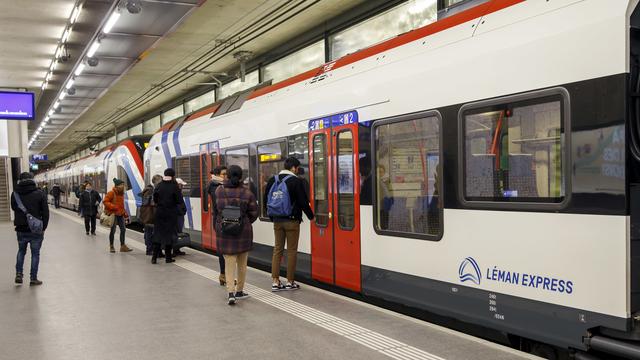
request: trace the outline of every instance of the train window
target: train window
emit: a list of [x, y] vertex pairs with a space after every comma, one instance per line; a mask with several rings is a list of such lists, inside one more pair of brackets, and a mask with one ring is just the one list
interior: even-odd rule
[[328, 165], [327, 142], [325, 134], [318, 134], [313, 137], [313, 155], [314, 177], [314, 184], [313, 188], [314, 194], [314, 199], [315, 221], [317, 226], [324, 227], [328, 226], [329, 214], [328, 181]]
[[258, 201], [260, 204], [260, 214], [262, 218], [267, 218], [266, 205], [264, 200], [266, 184], [272, 177], [284, 169], [284, 159], [285, 157], [287, 144], [285, 140], [277, 142], [259, 145], [257, 146], [258, 162]]
[[461, 110], [461, 128], [464, 132], [463, 152], [463, 200], [468, 201], [479, 201], [499, 203], [546, 203], [559, 204], [565, 199], [564, 149], [564, 134], [563, 97], [559, 94], [533, 99], [528, 99], [474, 106]]
[[337, 209], [338, 223], [341, 229], [346, 230], [352, 230], [354, 226], [354, 192], [355, 188], [354, 157], [354, 146], [353, 135], [351, 131], [340, 131], [337, 135], [338, 167], [337, 165], [338, 195], [338, 205]]
[[201, 196], [200, 191], [200, 163], [199, 165], [200, 158], [199, 155], [175, 158], [173, 162], [175, 167], [176, 177], [186, 182], [182, 189], [182, 195], [194, 198], [198, 198]]
[[200, 172], [200, 177], [199, 179], [201, 187], [200, 191], [201, 195], [203, 212], [209, 212], [209, 203], [208, 199], [207, 188], [209, 181], [209, 175], [206, 170], [207, 170], [207, 154], [200, 154], [200, 167], [196, 170]]
[[309, 177], [309, 153], [308, 134], [304, 133], [288, 137], [288, 157], [294, 157], [299, 160], [301, 164], [299, 168], [299, 177], [306, 180], [307, 189], [307, 195], [309, 195], [308, 187]]
[[122, 166], [118, 165], [117, 168], [117, 178], [124, 181], [125, 182], [126, 190], [132, 189], [131, 181], [130, 181], [129, 177], [126, 172], [126, 171]]
[[439, 176], [441, 150], [440, 137], [441, 119], [437, 113], [430, 113], [415, 114], [376, 123], [374, 129], [375, 138], [374, 147], [376, 169], [373, 169], [373, 190], [370, 176], [362, 179], [362, 192], [374, 190], [374, 219], [375, 229], [378, 233], [431, 240], [439, 240], [442, 234], [441, 187]]

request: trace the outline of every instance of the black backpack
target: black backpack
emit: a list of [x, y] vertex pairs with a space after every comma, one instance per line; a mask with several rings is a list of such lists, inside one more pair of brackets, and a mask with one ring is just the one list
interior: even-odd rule
[[[227, 205], [222, 209], [221, 214], [221, 223], [220, 230], [222, 234], [229, 236], [238, 237], [242, 232], [245, 212], [246, 210], [242, 203], [239, 207], [236, 203], [236, 205]], [[223, 186], [223, 191], [225, 195], [225, 198], [227, 198], [226, 191]]]

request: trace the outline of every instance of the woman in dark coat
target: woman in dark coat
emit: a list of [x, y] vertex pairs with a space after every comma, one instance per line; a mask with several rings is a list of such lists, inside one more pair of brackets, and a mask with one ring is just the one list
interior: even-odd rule
[[171, 168], [165, 169], [163, 180], [154, 190], [153, 198], [156, 208], [153, 236], [154, 249], [151, 262], [155, 264], [163, 246], [165, 249], [165, 260], [167, 264], [176, 261], [171, 257], [173, 245], [177, 240], [177, 233], [176, 229], [178, 219], [179, 207], [186, 207], [175, 179], [175, 171]]
[[85, 222], [85, 226], [86, 234], [96, 235], [96, 218], [98, 210], [99, 205], [102, 200], [98, 192], [93, 189], [91, 181], [86, 181], [84, 185], [84, 190], [80, 193], [79, 200], [79, 204], [80, 212], [84, 218]]
[[[227, 279], [237, 279], [237, 285], [232, 281], [226, 281], [228, 293], [228, 304], [233, 305], [237, 299], [243, 299], [250, 296], [242, 290], [245, 283], [248, 255], [253, 245], [253, 237], [252, 224], [258, 218], [258, 209], [255, 196], [247, 187], [242, 184], [242, 170], [238, 165], [233, 165], [228, 168], [227, 173], [228, 180], [225, 180], [222, 186], [218, 186], [215, 192], [216, 200], [214, 210], [217, 249], [225, 257]], [[242, 232], [237, 236], [226, 234], [222, 231], [223, 215], [223, 209], [231, 206], [240, 207], [242, 216]]]

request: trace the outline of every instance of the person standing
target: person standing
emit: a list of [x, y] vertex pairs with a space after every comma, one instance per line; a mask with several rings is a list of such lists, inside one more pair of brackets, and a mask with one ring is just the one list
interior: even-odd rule
[[151, 262], [155, 265], [162, 246], [165, 250], [165, 260], [167, 264], [175, 261], [172, 257], [172, 249], [173, 245], [177, 240], [177, 227], [179, 207], [186, 207], [175, 179], [175, 172], [173, 168], [169, 168], [164, 171], [164, 175], [161, 183], [154, 189], [153, 199], [156, 205], [156, 212], [155, 216], [153, 237], [154, 249]]
[[[272, 291], [289, 290], [296, 290], [301, 287], [294, 281], [297, 261], [297, 253], [300, 231], [300, 224], [302, 220], [302, 212], [304, 212], [309, 220], [313, 220], [314, 216], [305, 190], [303, 181], [297, 176], [301, 162], [294, 157], [288, 157], [284, 163], [284, 170], [269, 180], [265, 188], [264, 201], [267, 206], [268, 215], [273, 222], [275, 242], [272, 259]], [[283, 286], [280, 280], [280, 263], [283, 255], [285, 242], [287, 250], [287, 283]], [[281, 209], [273, 202], [279, 198], [283, 200]]]
[[84, 183], [84, 191], [81, 192], [79, 199], [79, 205], [81, 213], [84, 218], [86, 234], [96, 235], [96, 219], [98, 211], [98, 207], [102, 199], [97, 191], [92, 188], [92, 184], [89, 180]]
[[[218, 166], [211, 171], [211, 181], [208, 186], [208, 193], [211, 199], [212, 210], [216, 208], [216, 201], [215, 192], [218, 187], [227, 179], [227, 166]], [[224, 256], [220, 253], [218, 248], [218, 255], [220, 271], [219, 280], [221, 286], [226, 286], [225, 263]], [[215, 224], [215, 217], [212, 212], [212, 223]]]
[[62, 192], [59, 184], [55, 183], [54, 184], [51, 190], [51, 195], [53, 196], [54, 200], [54, 206], [56, 209], [60, 208], [60, 200], [61, 192]]
[[129, 215], [124, 206], [124, 194], [125, 190], [124, 181], [120, 179], [114, 178], [113, 180], [114, 186], [112, 190], [108, 192], [103, 201], [107, 214], [112, 214], [115, 216], [109, 236], [110, 248], [110, 253], [115, 253], [114, 242], [114, 238], [117, 226], [120, 230], [120, 252], [128, 252], [133, 251], [125, 243], [125, 236], [126, 230], [125, 223], [128, 223], [129, 219]]
[[[216, 202], [214, 209], [217, 249], [224, 256], [226, 265], [226, 273], [229, 279], [226, 283], [228, 294], [228, 305], [234, 305], [236, 300], [250, 297], [243, 290], [245, 282], [248, 257], [248, 252], [252, 249], [253, 241], [252, 223], [258, 219], [258, 209], [255, 196], [247, 187], [242, 185], [242, 170], [238, 165], [233, 165], [228, 168], [228, 180], [224, 181], [223, 186], [218, 186], [215, 192]], [[237, 279], [237, 284], [230, 280]]]
[[[19, 180], [15, 189], [11, 196], [11, 207], [14, 212], [14, 223], [17, 236], [18, 246], [16, 265], [16, 269], [15, 284], [23, 284], [23, 271], [24, 259], [26, 255], [27, 246], [30, 246], [31, 254], [30, 285], [41, 285], [43, 282], [38, 279], [38, 275], [40, 252], [45, 232], [47, 228], [49, 219], [49, 210], [47, 202], [47, 194], [38, 189], [33, 179], [33, 174], [26, 172], [19, 175]], [[28, 214], [42, 221], [42, 233], [32, 231], [27, 218]]]
[[[180, 199], [178, 207], [178, 214], [176, 230], [178, 239], [181, 233], [182, 234], [184, 230], [185, 216], [187, 214], [187, 210], [186, 205], [184, 201], [183, 189], [187, 184], [185, 181], [179, 178], [176, 178], [176, 182], [180, 191]], [[186, 255], [186, 253], [180, 250], [180, 244], [176, 241], [173, 248], [173, 256]]]
[[[142, 199], [142, 204], [140, 208], [140, 216], [141, 220], [144, 225], [144, 239], [146, 250], [146, 255], [150, 257], [153, 253], [153, 244], [152, 240], [155, 215], [155, 204], [153, 201], [153, 195], [155, 187], [162, 181], [162, 175], [157, 174], [152, 177], [152, 183], [146, 186], [144, 190], [139, 195]], [[162, 253], [160, 257], [165, 257]]]

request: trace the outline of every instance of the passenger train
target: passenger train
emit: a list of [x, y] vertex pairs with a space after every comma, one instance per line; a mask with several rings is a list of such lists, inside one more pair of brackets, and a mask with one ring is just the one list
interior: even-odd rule
[[138, 208], [141, 204], [141, 198], [137, 195], [144, 189], [143, 166], [143, 154], [151, 136], [135, 136], [124, 140], [117, 144], [75, 161], [35, 175], [35, 182], [41, 187], [50, 191], [54, 184], [58, 184], [61, 189], [60, 206], [72, 210], [78, 210], [79, 200], [77, 195], [86, 179], [92, 181], [94, 189], [99, 192], [102, 198], [113, 186], [112, 178], [118, 178], [124, 180], [126, 185], [125, 200], [125, 207], [135, 220]]
[[[165, 125], [150, 141], [144, 156], [145, 183], [170, 166], [189, 184], [183, 188], [188, 207], [187, 224], [195, 247], [216, 251], [206, 187], [211, 169], [221, 164], [242, 166], [247, 186], [262, 200], [267, 180], [281, 169], [285, 157], [294, 156], [303, 163], [316, 219], [302, 223], [298, 270], [301, 276], [372, 299], [381, 299], [501, 332], [524, 349], [549, 358], [568, 352], [579, 358], [639, 355], [640, 270], [639, 266], [640, 165], [640, 17], [636, 0], [489, 0], [464, 2], [458, 11], [444, 12], [436, 22], [339, 59], [279, 83], [265, 84], [222, 100], [204, 110]], [[261, 217], [254, 225], [255, 246], [250, 259], [258, 265], [269, 265], [274, 235], [260, 199]]]

